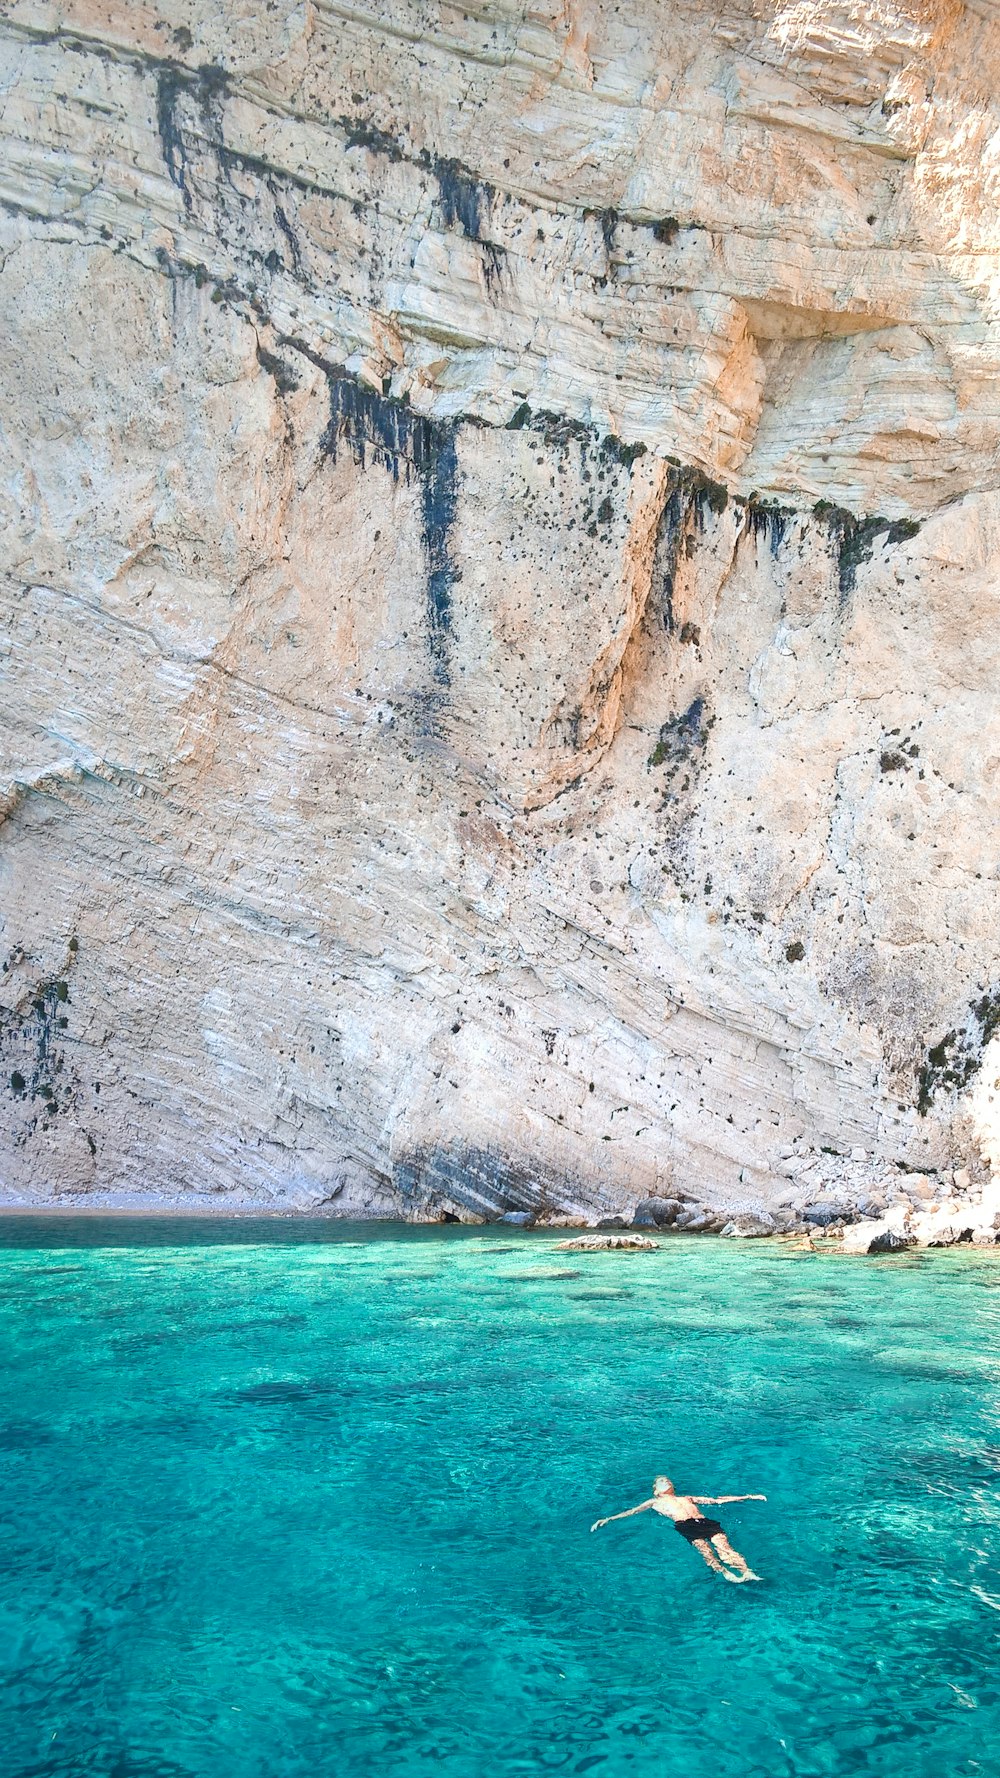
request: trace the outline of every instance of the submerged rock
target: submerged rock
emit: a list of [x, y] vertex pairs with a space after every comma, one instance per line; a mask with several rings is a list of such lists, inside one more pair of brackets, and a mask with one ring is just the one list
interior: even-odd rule
[[626, 1250], [657, 1251], [658, 1243], [639, 1233], [622, 1233], [592, 1234], [557, 1243], [558, 1250], [587, 1251]]

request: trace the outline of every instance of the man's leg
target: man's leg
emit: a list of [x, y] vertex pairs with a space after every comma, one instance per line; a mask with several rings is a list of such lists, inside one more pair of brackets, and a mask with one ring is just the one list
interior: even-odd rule
[[708, 1540], [704, 1539], [692, 1540], [691, 1547], [697, 1550], [702, 1556], [707, 1565], [715, 1571], [721, 1573], [726, 1573], [725, 1569], [715, 1556]]
[[711, 1540], [714, 1547], [723, 1561], [737, 1570], [737, 1575], [729, 1578], [736, 1578], [742, 1581], [761, 1579], [749, 1567], [742, 1555], [732, 1547], [725, 1533], [719, 1532]]

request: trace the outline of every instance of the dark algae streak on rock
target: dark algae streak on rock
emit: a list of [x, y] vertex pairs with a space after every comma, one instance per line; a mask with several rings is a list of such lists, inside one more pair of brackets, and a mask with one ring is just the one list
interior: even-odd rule
[[650, 769], [669, 763], [675, 770], [682, 765], [690, 765], [705, 746], [708, 738], [704, 721], [705, 704], [701, 696], [695, 698], [685, 711], [668, 719], [661, 727], [657, 743], [648, 761]]
[[777, 557], [788, 525], [794, 515], [792, 509], [776, 502], [760, 501], [752, 495], [746, 502], [746, 525], [748, 533], [757, 540], [762, 538], [768, 542], [772, 557]]
[[273, 379], [278, 393], [283, 395], [295, 392], [299, 386], [299, 380], [293, 369], [282, 359], [258, 343], [256, 350], [256, 356], [260, 365]]
[[339, 119], [340, 127], [344, 130], [347, 148], [362, 147], [370, 151], [384, 156], [394, 163], [399, 163], [405, 158], [402, 150], [395, 138], [388, 132], [374, 125], [366, 119], [345, 116]]
[[860, 517], [843, 508], [822, 500], [813, 507], [815, 516], [825, 521], [836, 552], [839, 590], [844, 599], [854, 590], [857, 571], [861, 564], [871, 559], [875, 543], [881, 536], [889, 545], [903, 542], [915, 536], [920, 528], [920, 522], [914, 519], [890, 520], [878, 515]]
[[703, 534], [713, 515], [718, 515], [725, 511], [729, 498], [726, 488], [695, 469], [671, 463], [670, 478], [658, 522], [653, 585], [660, 604], [663, 626], [670, 633], [674, 628], [673, 594], [681, 547], [694, 529]]
[[68, 1027], [66, 1008], [70, 1003], [69, 981], [61, 976], [38, 983], [24, 1007], [0, 1013], [0, 1062], [7, 1087], [14, 1099], [32, 1108], [26, 1134], [32, 1134], [39, 1123], [44, 1130], [74, 1096], [78, 1083], [73, 1072], [67, 1069], [62, 1034]]
[[186, 210], [191, 211], [192, 201], [186, 178], [187, 168], [186, 150], [178, 117], [178, 104], [183, 94], [193, 94], [203, 117], [207, 119], [219, 97], [228, 87], [228, 75], [224, 69], [209, 63], [194, 71], [188, 70], [179, 64], [164, 62], [156, 65], [156, 121], [163, 157], [170, 179], [180, 191]]
[[437, 184], [442, 217], [447, 227], [457, 223], [470, 240], [480, 242], [484, 208], [492, 197], [492, 187], [477, 178], [457, 160], [449, 158], [438, 158], [427, 160]]
[[936, 1044], [929, 1047], [918, 1073], [918, 1112], [923, 1117], [930, 1111], [935, 1095], [942, 1090], [958, 1092], [967, 1087], [980, 1067], [986, 1046], [1000, 1029], [1000, 989], [984, 994], [972, 1003], [966, 1025], [949, 1030]]
[[186, 209], [191, 209], [191, 197], [187, 188], [185, 175], [186, 159], [183, 141], [177, 121], [176, 110], [178, 97], [186, 82], [180, 69], [166, 68], [160, 71], [157, 78], [156, 97], [157, 126], [164, 160], [170, 178], [181, 192]]
[[395, 481], [419, 477], [422, 519], [422, 537], [428, 566], [428, 617], [436, 680], [444, 686], [448, 683], [447, 641], [451, 626], [451, 590], [459, 576], [450, 551], [458, 494], [457, 422], [434, 420], [416, 413], [407, 402], [379, 393], [346, 373], [327, 368], [331, 416], [322, 441], [322, 449], [336, 461], [339, 445], [345, 443], [362, 469], [370, 459], [389, 471]]
[[457, 503], [457, 469], [456, 428], [434, 422], [431, 457], [421, 476], [421, 494], [423, 525], [423, 539], [428, 565], [428, 604], [432, 643], [436, 661], [436, 676], [443, 681], [448, 680], [445, 653], [446, 638], [451, 626], [451, 590], [458, 575], [451, 558], [449, 546]]

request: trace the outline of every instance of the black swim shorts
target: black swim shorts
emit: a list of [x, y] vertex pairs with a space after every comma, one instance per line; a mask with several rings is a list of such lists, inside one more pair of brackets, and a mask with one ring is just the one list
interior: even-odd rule
[[722, 1525], [712, 1518], [698, 1518], [675, 1521], [675, 1528], [686, 1540], [692, 1543], [699, 1540], [709, 1540], [722, 1531]]

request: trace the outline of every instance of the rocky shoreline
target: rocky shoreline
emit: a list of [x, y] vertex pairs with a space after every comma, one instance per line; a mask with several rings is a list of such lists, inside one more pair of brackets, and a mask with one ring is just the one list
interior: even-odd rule
[[521, 1228], [585, 1228], [598, 1231], [653, 1230], [664, 1233], [713, 1234], [738, 1240], [784, 1236], [838, 1238], [844, 1251], [862, 1254], [892, 1252], [912, 1247], [941, 1248], [962, 1244], [989, 1246], [1000, 1244], [1000, 1180], [977, 1184], [962, 1170], [947, 1181], [918, 1174], [891, 1179], [856, 1204], [844, 1203], [833, 1191], [811, 1202], [793, 1202], [773, 1209], [731, 1214], [691, 1204], [678, 1197], [649, 1197], [638, 1202], [631, 1216], [614, 1215], [591, 1219], [566, 1215], [535, 1217], [527, 1211], [511, 1211], [497, 1220]]
[[895, 1183], [890, 1197], [873, 1194], [860, 1206], [844, 1206], [833, 1198], [804, 1205], [731, 1214], [710, 1210], [677, 1197], [640, 1199], [631, 1215], [618, 1214], [596, 1217], [570, 1213], [540, 1213], [515, 1209], [493, 1217], [446, 1211], [417, 1217], [372, 1216], [356, 1218], [329, 1210], [265, 1206], [245, 1202], [237, 1206], [171, 1201], [108, 1204], [55, 1202], [0, 1204], [0, 1221], [39, 1217], [46, 1220], [111, 1218], [124, 1220], [263, 1221], [397, 1222], [410, 1226], [460, 1225], [526, 1233], [581, 1232], [558, 1245], [581, 1250], [655, 1250], [661, 1237], [696, 1235], [738, 1240], [770, 1240], [798, 1243], [794, 1251], [833, 1251], [856, 1255], [882, 1255], [914, 1249], [932, 1250], [967, 1245], [982, 1248], [1000, 1247], [1000, 1182], [939, 1190], [924, 1176], [913, 1176], [904, 1190]]

